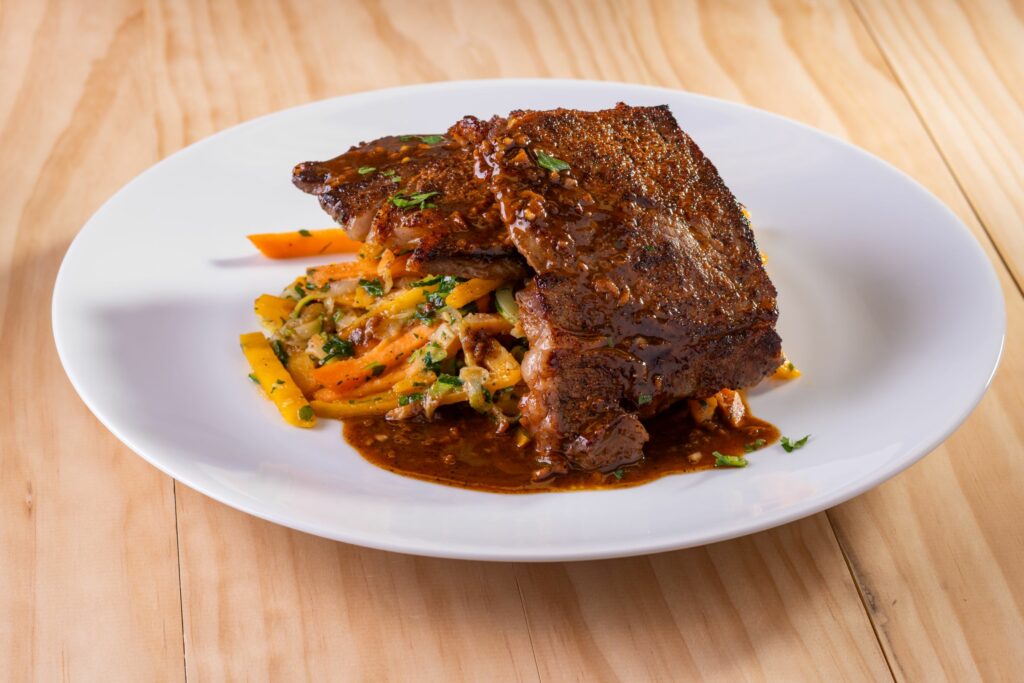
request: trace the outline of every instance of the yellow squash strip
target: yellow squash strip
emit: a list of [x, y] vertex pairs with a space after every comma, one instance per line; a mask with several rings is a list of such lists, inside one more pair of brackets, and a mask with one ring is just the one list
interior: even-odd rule
[[361, 326], [372, 317], [393, 317], [397, 314], [413, 308], [418, 304], [426, 301], [425, 294], [437, 290], [437, 284], [425, 287], [417, 287], [402, 291], [380, 301], [366, 312], [338, 333], [338, 336], [346, 338], [350, 335], [352, 331]]
[[479, 278], [469, 280], [456, 286], [447, 297], [445, 302], [447, 305], [457, 309], [461, 308], [498, 288], [504, 282], [501, 280], [496, 280], [480, 279]]
[[286, 421], [295, 426], [307, 428], [312, 427], [316, 421], [312, 409], [299, 388], [275, 354], [268, 341], [262, 333], [250, 333], [239, 336], [243, 352], [253, 370], [253, 374], [267, 395], [275, 404]]
[[288, 318], [295, 306], [296, 302], [290, 299], [264, 294], [256, 299], [254, 305], [255, 314], [259, 317], [264, 329], [270, 334], [276, 332]]
[[316, 415], [326, 418], [345, 419], [367, 417], [381, 415], [399, 406], [397, 395], [389, 392], [384, 394], [367, 398], [336, 402], [327, 402], [314, 400], [311, 405]]
[[801, 376], [801, 371], [795, 367], [791, 361], [786, 360], [776, 369], [771, 378], [782, 380], [790, 380], [795, 379]]
[[314, 377], [313, 372], [316, 366], [311, 358], [305, 353], [297, 353], [289, 356], [287, 367], [288, 371], [297, 385], [307, 397], [312, 396], [320, 385]]
[[363, 244], [350, 239], [342, 229], [323, 229], [321, 230], [304, 230], [281, 233], [266, 233], [249, 235], [248, 239], [268, 258], [279, 259], [313, 256], [321, 254], [346, 253], [354, 253], [360, 250]]

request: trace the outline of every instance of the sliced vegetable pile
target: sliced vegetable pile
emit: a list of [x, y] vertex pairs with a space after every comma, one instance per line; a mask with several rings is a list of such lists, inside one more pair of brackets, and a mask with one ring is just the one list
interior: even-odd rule
[[493, 416], [501, 432], [517, 422], [517, 401], [522, 392], [520, 363], [528, 346], [519, 325], [512, 283], [485, 279], [464, 279], [446, 275], [421, 276], [407, 271], [406, 258], [374, 245], [351, 242], [339, 229], [249, 236], [266, 255], [276, 258], [342, 251], [357, 252], [356, 260], [313, 267], [286, 287], [280, 295], [262, 294], [253, 305], [265, 333], [242, 334], [241, 343], [256, 380], [290, 425], [312, 427], [316, 416], [342, 419], [382, 415], [397, 419], [423, 414], [429, 418], [440, 406], [465, 402], [478, 411]]

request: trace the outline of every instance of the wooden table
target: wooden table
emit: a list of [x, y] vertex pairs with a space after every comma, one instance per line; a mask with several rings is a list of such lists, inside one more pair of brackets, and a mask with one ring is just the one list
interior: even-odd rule
[[[0, 431], [0, 680], [434, 679], [519, 680], [769, 679], [1021, 680], [1024, 670], [1024, 295], [1024, 3], [1020, 0], [862, 0], [750, 2], [337, 2], [7, 1], [0, 4], [0, 279], [2, 427]], [[1006, 298], [1009, 334], [1001, 366], [981, 406], [947, 442], [911, 470], [851, 502], [786, 527], [707, 547], [617, 561], [532, 565], [440, 561], [367, 550], [301, 534], [236, 512], [174, 482], [133, 454], [104, 429], [77, 398], [59, 365], [50, 334], [49, 297], [61, 257], [81, 224], [123, 183], [174, 150], [244, 119], [327, 96], [416, 82], [499, 76], [562, 76], [658, 84], [745, 102], [803, 121], [852, 141], [907, 171], [949, 205], [973, 231], [996, 267]]]

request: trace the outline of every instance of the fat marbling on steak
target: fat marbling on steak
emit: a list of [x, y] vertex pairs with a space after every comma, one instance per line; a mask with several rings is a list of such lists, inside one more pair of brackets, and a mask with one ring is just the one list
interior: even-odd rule
[[413, 135], [389, 136], [355, 146], [347, 152], [328, 161], [299, 163], [293, 171], [293, 183], [304, 191], [317, 196], [323, 209], [356, 240], [378, 243], [397, 252], [412, 251], [408, 266], [416, 272], [497, 279], [519, 279], [525, 275], [524, 262], [510, 241], [485, 178], [475, 171], [473, 147], [485, 137], [488, 124], [467, 116], [442, 135]]
[[491, 185], [512, 241], [536, 273], [518, 296], [522, 323], [530, 344], [522, 372], [530, 390], [520, 403], [523, 418], [551, 465], [607, 471], [639, 459], [648, 435], [641, 421], [680, 398], [709, 396], [723, 387], [749, 387], [777, 368], [782, 359], [780, 339], [776, 332], [776, 291], [763, 267], [748, 220], [710, 161], [678, 125], [667, 107], [620, 106], [599, 112], [565, 110], [512, 112], [506, 120], [495, 119], [477, 154], [489, 168]]

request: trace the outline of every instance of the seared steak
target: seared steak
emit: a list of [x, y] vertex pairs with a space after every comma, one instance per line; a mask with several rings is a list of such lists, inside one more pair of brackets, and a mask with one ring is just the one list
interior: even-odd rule
[[521, 404], [523, 417], [550, 462], [606, 471], [637, 460], [648, 437], [641, 420], [680, 398], [708, 396], [722, 388], [753, 385], [781, 363], [781, 343], [776, 331], [776, 291], [763, 268], [750, 226], [713, 165], [677, 124], [667, 107], [629, 107], [621, 104], [614, 109], [596, 112], [568, 110], [512, 112], [507, 120], [495, 120], [478, 154], [491, 171], [491, 185], [513, 242], [537, 274], [518, 296], [521, 319], [531, 346], [522, 368], [530, 391]]
[[445, 135], [417, 135], [389, 136], [356, 146], [340, 156], [325, 162], [305, 162], [294, 167], [293, 183], [303, 191], [318, 196], [321, 205], [354, 239], [375, 242], [398, 252], [412, 251], [408, 267], [423, 273], [492, 278], [517, 279], [525, 275], [524, 261], [509, 240], [487, 183], [474, 172], [473, 148], [486, 134], [487, 124], [468, 116], [453, 126]]

